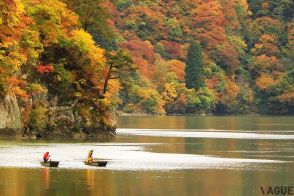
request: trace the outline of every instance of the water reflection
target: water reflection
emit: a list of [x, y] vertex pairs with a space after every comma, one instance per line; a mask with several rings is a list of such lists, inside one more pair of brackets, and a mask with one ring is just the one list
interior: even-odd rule
[[221, 116], [217, 117], [213, 116], [137, 116], [123, 116], [119, 118], [118, 127], [123, 128], [155, 129], [161, 129], [159, 128], [168, 129], [206, 129], [229, 130], [258, 130], [262, 131], [267, 130], [294, 130], [293, 116], [234, 116]]
[[259, 186], [273, 184], [283, 184], [288, 185], [292, 182], [294, 175], [290, 173], [286, 175], [286, 171], [281, 170], [280, 172], [264, 171], [245, 172], [232, 170], [221, 171], [219, 170], [192, 170], [163, 172], [161, 171], [140, 171], [136, 172], [122, 171], [116, 171], [116, 172], [104, 170], [69, 170], [63, 169], [59, 170], [53, 169], [50, 173], [54, 178], [48, 178], [52, 188], [47, 189], [44, 181], [40, 180], [44, 175], [43, 170], [29, 170], [17, 168], [8, 168], [6, 169], [0, 168], [0, 176], [6, 180], [0, 180], [0, 195], [14, 196], [49, 195], [77, 195], [102, 196], [107, 195], [111, 196], [118, 195], [126, 195], [133, 196], [140, 195], [145, 196], [156, 195], [160, 196], [171, 195], [261, 195], [259, 191]]
[[44, 168], [42, 169], [43, 183], [45, 185], [45, 189], [50, 189], [50, 173], [49, 168], [45, 167], [47, 168]]
[[[294, 174], [293, 170], [294, 152], [293, 128], [294, 117], [273, 117], [267, 118], [259, 117], [136, 117], [130, 117], [119, 120], [122, 128], [130, 127], [135, 129], [119, 135], [111, 142], [105, 143], [97, 141], [92, 142], [28, 141], [7, 141], [0, 140], [0, 195], [17, 196], [30, 195], [108, 195], [112, 196], [119, 195], [140, 195], [144, 196], [157, 195], [161, 196], [170, 195], [261, 195], [259, 186], [278, 185], [293, 185]], [[111, 160], [105, 169], [86, 166], [82, 163], [89, 149], [93, 149], [97, 157]], [[54, 155], [54, 159], [61, 161], [60, 168], [42, 168], [39, 163], [43, 152], [48, 150]], [[213, 137], [190, 137], [192, 133], [184, 133], [177, 129], [199, 129]], [[151, 135], [148, 131], [138, 135], [134, 131], [143, 132], [145, 128], [162, 129], [159, 135]], [[223, 139], [225, 135], [234, 133], [235, 137]], [[170, 131], [179, 132], [180, 136], [170, 134]], [[221, 129], [224, 131], [212, 131], [207, 129]], [[256, 135], [260, 138], [243, 138], [252, 137]], [[219, 133], [223, 137], [214, 137]]]
[[89, 189], [92, 190], [93, 190], [95, 186], [94, 177], [94, 173], [92, 169], [88, 169], [86, 170], [87, 184]]

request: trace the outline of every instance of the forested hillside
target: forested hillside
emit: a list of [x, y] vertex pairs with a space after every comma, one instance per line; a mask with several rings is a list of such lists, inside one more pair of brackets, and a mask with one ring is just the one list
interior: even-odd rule
[[2, 102], [8, 96], [17, 97], [24, 127], [41, 131], [45, 128], [63, 126], [68, 128], [91, 127], [101, 126], [105, 128], [114, 126], [114, 114], [117, 108], [121, 111], [131, 113], [171, 114], [176, 113], [213, 113], [220, 114], [256, 112], [285, 114], [294, 112], [294, 23], [293, 16], [294, 4], [292, 0], [204, 0], [181, 0], [173, 1], [161, 0], [157, 1], [151, 0], [26, 0], [0, 0], [0, 93]]
[[[50, 131], [54, 131], [63, 136], [64, 132], [73, 130], [77, 131], [82, 130], [88, 133], [93, 130], [101, 130], [114, 131], [115, 122], [115, 107], [118, 101], [119, 81], [111, 78], [116, 77], [116, 70], [131, 67], [132, 63], [131, 58], [123, 51], [107, 52], [97, 44], [83, 26], [78, 15], [63, 2], [56, 0], [0, 0], [0, 7], [0, 91], [1, 98], [0, 107], [0, 128], [22, 128], [26, 131], [32, 131], [41, 134], [45, 129], [50, 135]], [[12, 125], [18, 121], [14, 117], [20, 110], [22, 123], [17, 127]], [[15, 103], [15, 95], [18, 99]]]
[[129, 51], [134, 61], [138, 71], [129, 86], [121, 91], [122, 109], [127, 112], [143, 111], [153, 113], [198, 113], [209, 112], [222, 114], [227, 113], [246, 113], [250, 112], [269, 113], [293, 113], [294, 95], [294, 66], [293, 62], [294, 26], [293, 16], [294, 10], [294, 4], [292, 0], [249, 0], [201, 0], [155, 1], [118, 0], [102, 3], [109, 14], [108, 23], [112, 30], [115, 42], [100, 41], [101, 45], [112, 49], [116, 47], [125, 49]]

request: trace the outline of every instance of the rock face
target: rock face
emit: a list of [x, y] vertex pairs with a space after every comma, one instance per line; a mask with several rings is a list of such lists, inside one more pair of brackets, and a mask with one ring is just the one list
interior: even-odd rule
[[23, 123], [22, 123], [20, 110], [16, 97], [13, 95], [6, 95], [0, 102], [0, 132], [10, 132], [15, 134], [16, 133], [21, 133], [21, 131], [23, 127]]
[[[83, 115], [77, 108], [81, 107], [77, 101], [68, 102], [67, 105], [58, 105], [58, 98], [48, 99], [47, 95], [37, 97], [34, 97], [28, 101], [30, 107], [26, 108], [26, 105], [21, 102], [18, 102], [17, 98], [13, 95], [6, 95], [4, 98], [0, 99], [0, 135], [9, 135], [24, 136], [32, 137], [30, 136], [45, 137], [70, 137], [79, 138], [96, 137], [96, 135], [100, 134], [111, 136], [115, 134], [115, 126], [111, 126], [101, 125], [97, 119], [92, 119], [91, 116]], [[29, 120], [23, 122], [25, 114], [29, 116]], [[31, 113], [39, 107], [38, 113]], [[90, 108], [83, 109], [90, 114]], [[34, 123], [38, 123], [34, 127]], [[32, 110], [28, 109], [33, 108]]]

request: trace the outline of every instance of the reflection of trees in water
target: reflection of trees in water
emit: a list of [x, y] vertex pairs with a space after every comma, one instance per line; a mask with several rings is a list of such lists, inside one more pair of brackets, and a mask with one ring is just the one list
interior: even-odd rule
[[150, 129], [182, 129], [186, 128], [186, 117], [180, 116], [122, 116], [118, 118], [119, 122], [118, 123], [119, 127], [128, 128]]
[[41, 170], [30, 169], [16, 168], [0, 168], [0, 195], [14, 196], [33, 195], [45, 195], [45, 190], [43, 178], [43, 174], [42, 174]]
[[145, 129], [143, 128], [158, 129], [160, 128], [165, 129], [206, 129], [229, 130], [277, 130], [275, 129], [284, 130], [293, 130], [293, 117], [289, 116], [270, 116], [272, 117], [264, 116], [257, 116], [251, 115], [253, 116], [120, 116], [119, 118], [118, 127], [129, 128], [134, 128]]
[[[10, 196], [35, 195], [86, 195], [90, 196], [103, 195], [115, 196], [116, 195], [122, 195], [135, 196], [140, 195], [144, 196], [155, 195], [163, 196], [168, 195], [257, 195], [261, 194], [259, 186], [286, 184], [292, 183], [294, 175], [291, 169], [293, 164], [287, 167], [283, 165], [272, 165], [280, 171], [268, 171], [232, 170], [228, 169], [224, 170], [216, 170], [212, 169], [200, 170], [195, 169], [191, 170], [153, 171], [154, 170], [140, 171], [118, 171], [90, 168], [88, 170], [56, 169], [45, 168], [39, 169], [0, 168], [0, 195]], [[267, 143], [264, 145], [270, 145], [269, 141], [259, 141], [258, 144]]]

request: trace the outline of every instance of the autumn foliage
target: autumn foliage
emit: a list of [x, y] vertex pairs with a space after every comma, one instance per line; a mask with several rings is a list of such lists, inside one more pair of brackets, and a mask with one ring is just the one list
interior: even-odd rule
[[43, 75], [46, 73], [51, 73], [55, 70], [54, 69], [53, 65], [40, 65], [36, 66], [36, 71], [39, 73]]
[[[91, 1], [77, 0], [1, 0], [0, 5], [0, 93], [1, 97], [13, 92], [19, 98], [21, 104], [26, 105], [32, 102], [31, 108], [35, 107], [37, 100], [48, 94], [58, 98], [58, 103], [78, 103], [77, 110], [83, 114], [83, 119], [90, 119], [107, 124], [113, 124], [112, 115], [118, 110], [125, 112], [140, 112], [157, 114], [172, 113], [246, 113], [250, 112], [273, 113], [293, 113], [293, 89], [294, 77], [293, 70], [294, 30], [293, 15], [290, 9], [293, 4], [289, 1], [270, 0], [263, 3], [253, 0], [193, 0], [169, 1], [95, 0]], [[47, 105], [33, 111], [34, 116], [40, 113], [45, 116]], [[189, 52], [195, 43], [197, 47], [196, 52]]]

